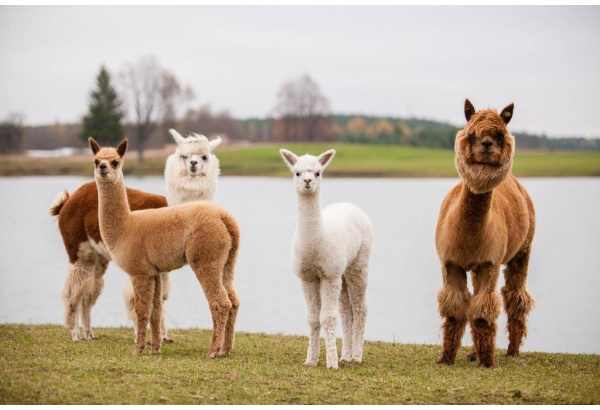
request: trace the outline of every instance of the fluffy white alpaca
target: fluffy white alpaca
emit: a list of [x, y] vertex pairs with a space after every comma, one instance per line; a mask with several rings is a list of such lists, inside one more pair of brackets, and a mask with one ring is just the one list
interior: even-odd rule
[[329, 206], [321, 211], [320, 190], [323, 171], [329, 164], [335, 154], [335, 150], [330, 150], [317, 157], [308, 154], [300, 157], [282, 148], [280, 154], [294, 175], [294, 179], [298, 202], [298, 221], [293, 243], [292, 259], [293, 270], [301, 280], [307, 307], [307, 320], [310, 328], [309, 343], [305, 365], [316, 366], [319, 355], [320, 328], [323, 327], [325, 334], [326, 356], [327, 368], [338, 368], [338, 360], [335, 333], [338, 310], [341, 316], [343, 332], [343, 337], [341, 361], [361, 363], [363, 354], [364, 329], [367, 312], [367, 303], [366, 294], [369, 259], [372, 239], [372, 229], [368, 216], [361, 210], [351, 203], [337, 203]]
[[[168, 130], [178, 144], [176, 151], [167, 158], [165, 170], [166, 198], [169, 206], [178, 205], [184, 203], [203, 200], [212, 201], [217, 191], [217, 181], [220, 174], [219, 159], [211, 152], [218, 147], [222, 141], [220, 137], [210, 141], [203, 135], [192, 133], [187, 139], [173, 129]], [[124, 292], [124, 297], [130, 319], [136, 322], [136, 317], [134, 309], [134, 291], [131, 281], [129, 281]], [[170, 293], [171, 283], [169, 273], [162, 273], [163, 299], [167, 299]], [[163, 309], [163, 317], [161, 321], [161, 337], [164, 342], [171, 344], [172, 340], [168, 338], [166, 320]], [[138, 326], [133, 326], [135, 331]]]
[[177, 150], [167, 159], [165, 171], [166, 191], [167, 203], [171, 206], [187, 202], [203, 200], [213, 200], [217, 190], [217, 182], [220, 171], [218, 158], [211, 152], [223, 142], [220, 137], [210, 141], [203, 135], [192, 133], [187, 139], [173, 129], [168, 130], [178, 144]]

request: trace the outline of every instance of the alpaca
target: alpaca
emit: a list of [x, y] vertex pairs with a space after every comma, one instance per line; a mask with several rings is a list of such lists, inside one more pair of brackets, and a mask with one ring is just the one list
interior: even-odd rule
[[[91, 311], [103, 289], [105, 272], [112, 257], [102, 241], [98, 220], [98, 195], [96, 183], [92, 181], [83, 185], [72, 194], [65, 191], [59, 193], [50, 208], [50, 215], [58, 217], [58, 225], [69, 259], [66, 279], [63, 286], [62, 295], [65, 305], [65, 324], [70, 329], [73, 342], [80, 340], [79, 317], [80, 315], [85, 333], [85, 339], [90, 340], [94, 338], [91, 323]], [[167, 203], [165, 197], [128, 188], [126, 189], [129, 206], [133, 210], [166, 207]], [[163, 297], [165, 301], [168, 297], [169, 286], [167, 279], [163, 284]], [[165, 326], [163, 336], [166, 340], [170, 340], [167, 336]]]
[[[167, 158], [165, 171], [166, 195], [168, 206], [173, 206], [188, 202], [205, 200], [212, 201], [217, 191], [217, 180], [220, 173], [218, 158], [211, 152], [223, 142], [220, 137], [210, 142], [205, 136], [193, 133], [188, 138], [182, 137], [174, 128], [169, 131], [178, 145], [175, 152]], [[135, 322], [136, 318], [134, 306], [134, 294], [132, 282], [129, 280], [124, 293], [124, 298], [129, 318], [134, 321], [134, 332], [137, 339]], [[161, 335], [163, 342], [172, 343], [173, 339], [168, 339], [166, 321], [163, 306], [163, 319], [161, 323]], [[170, 278], [168, 273], [162, 273], [163, 299], [170, 289]]]
[[[453, 364], [467, 323], [471, 326], [473, 348], [467, 359], [477, 360], [480, 366], [489, 367], [494, 366], [496, 322], [500, 312], [500, 299], [496, 291], [501, 265], [505, 265], [504, 273], [505, 285], [501, 290], [508, 319], [507, 329], [509, 337], [508, 356], [517, 356], [523, 339], [527, 333], [527, 316], [535, 303], [526, 287], [528, 265], [535, 226], [535, 215], [532, 201], [525, 190], [511, 173], [515, 147], [514, 138], [506, 128], [513, 115], [514, 104], [510, 104], [498, 114], [496, 110], [488, 109], [477, 111], [467, 98], [465, 102], [466, 127], [457, 133], [455, 143], [455, 164], [461, 180], [447, 195], [442, 203], [436, 231], [436, 246], [442, 267], [443, 285], [438, 294], [439, 312], [443, 320], [443, 351], [437, 363]], [[470, 270], [474, 294], [467, 289], [467, 274]]]
[[188, 264], [195, 273], [205, 293], [213, 320], [213, 336], [208, 358], [227, 355], [234, 346], [234, 330], [239, 304], [239, 300], [233, 286], [234, 270], [239, 244], [239, 229], [235, 220], [228, 212], [214, 204], [205, 201], [188, 203], [170, 207], [131, 212], [128, 204], [122, 169], [124, 156], [128, 143], [126, 138], [116, 149], [109, 147], [102, 148], [90, 137], [89, 144], [95, 156], [94, 161], [95, 165], [94, 176], [98, 188], [99, 222], [101, 235], [108, 250], [119, 267], [129, 274], [134, 288], [137, 336], [135, 354], [142, 354], [146, 343], [146, 326], [150, 320], [152, 353], [159, 354], [161, 346], [160, 331], [161, 302], [161, 272], [168, 272]]
[[325, 336], [327, 368], [338, 369], [338, 361], [335, 332], [337, 313], [339, 308], [343, 329], [342, 362], [362, 362], [364, 330], [367, 311], [366, 292], [369, 260], [372, 238], [372, 230], [370, 220], [362, 210], [350, 203], [337, 203], [329, 206], [321, 211], [320, 188], [323, 171], [330, 164], [336, 150], [329, 150], [317, 157], [308, 154], [300, 157], [282, 148], [280, 154], [293, 174], [298, 203], [298, 221], [293, 242], [292, 261], [293, 269], [301, 281], [307, 308], [307, 319], [309, 326], [309, 343], [305, 366], [316, 366], [319, 355], [320, 327], [324, 328]]

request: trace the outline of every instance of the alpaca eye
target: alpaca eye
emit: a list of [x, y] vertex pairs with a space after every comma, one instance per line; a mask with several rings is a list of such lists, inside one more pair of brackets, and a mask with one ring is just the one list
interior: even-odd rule
[[116, 168], [119, 164], [119, 162], [115, 160], [113, 161], [112, 162], [113, 167], [114, 167]]
[[189, 157], [185, 155], [182, 155], [179, 157], [185, 160]]
[[469, 137], [470, 142], [473, 143], [474, 143], [476, 138], [475, 134], [470, 134]]
[[502, 144], [502, 143], [504, 139], [504, 135], [502, 134], [498, 134], [496, 137], [498, 144]]
[[297, 171], [295, 175], [298, 177], [300, 176], [300, 173], [298, 172]]
[[94, 163], [97, 167], [99, 163], [99, 160], [95, 159], [94, 162]]
[[315, 175], [317, 177], [321, 176], [320, 175], [320, 172], [316, 172]]
[[206, 161], [207, 160], [207, 156], [205, 155], [204, 155], [200, 158], [202, 158], [202, 160]]

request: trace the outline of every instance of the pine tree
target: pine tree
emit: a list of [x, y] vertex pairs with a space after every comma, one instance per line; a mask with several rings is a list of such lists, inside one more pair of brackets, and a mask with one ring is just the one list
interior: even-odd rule
[[83, 119], [83, 124], [80, 136], [85, 142], [89, 136], [93, 136], [101, 145], [113, 145], [121, 141], [124, 136], [124, 128], [121, 122], [124, 114], [121, 108], [122, 104], [115, 89], [110, 82], [110, 76], [104, 66], [102, 66], [96, 80], [96, 88], [90, 92], [90, 97], [89, 112]]

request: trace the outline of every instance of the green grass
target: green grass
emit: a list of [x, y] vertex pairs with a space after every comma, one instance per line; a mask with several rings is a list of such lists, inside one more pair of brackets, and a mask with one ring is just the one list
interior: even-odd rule
[[0, 330], [0, 404], [422, 404], [478, 403], [483, 404], [600, 404], [600, 356], [538, 353], [525, 353], [519, 358], [505, 358], [501, 349], [497, 353], [497, 366], [491, 369], [480, 368], [464, 359], [468, 351], [466, 347], [459, 353], [460, 358], [453, 367], [434, 364], [441, 347], [435, 346], [365, 342], [363, 364], [344, 364], [337, 371], [325, 369], [323, 341], [320, 364], [315, 368], [302, 367], [308, 339], [301, 337], [238, 333], [235, 347], [229, 357], [212, 360], [205, 359], [212, 332], [197, 329], [169, 331], [176, 343], [163, 346], [161, 355], [134, 356], [132, 328], [96, 328], [97, 340], [86, 342], [71, 342], [67, 329], [57, 326], [1, 325]]
[[[318, 154], [332, 147], [336, 148], [338, 154], [327, 171], [327, 176], [340, 177], [457, 177], [454, 162], [454, 152], [449, 150], [378, 145], [340, 144], [284, 144], [280, 145], [270, 144], [258, 144], [245, 147], [231, 146], [217, 151], [221, 166], [222, 175], [263, 176], [288, 176], [289, 172], [279, 156], [279, 148], [284, 147], [300, 154], [309, 153]], [[600, 176], [600, 152], [545, 152], [517, 151], [512, 172], [517, 176], [524, 177]], [[92, 175], [90, 159], [26, 159], [10, 157], [0, 160], [0, 176], [20, 175]], [[125, 167], [125, 175], [163, 175], [165, 158], [152, 158], [138, 164], [134, 154], [130, 152]]]

